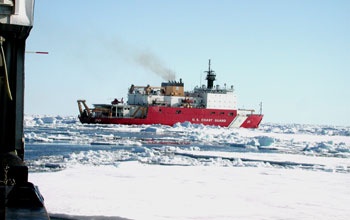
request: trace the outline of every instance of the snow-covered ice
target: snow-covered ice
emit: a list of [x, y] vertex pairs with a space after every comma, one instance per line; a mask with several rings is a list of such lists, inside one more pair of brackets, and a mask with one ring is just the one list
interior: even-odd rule
[[350, 210], [347, 206], [350, 202], [350, 127], [334, 126], [266, 123], [261, 125], [259, 129], [224, 128], [212, 126], [194, 125], [190, 123], [179, 123], [173, 126], [153, 125], [83, 125], [74, 117], [33, 115], [25, 117], [26, 160], [31, 172], [29, 176], [30, 180], [39, 187], [44, 197], [48, 213], [80, 216], [116, 216], [132, 219], [347, 219], [350, 214]]
[[44, 173], [32, 173], [29, 179], [39, 185], [41, 192], [46, 197], [46, 205], [50, 213], [63, 213], [72, 215], [93, 216], [103, 215], [108, 216], [118, 216], [133, 219], [347, 219], [349, 215], [350, 192], [348, 188], [350, 181], [349, 174], [289, 169], [277, 169], [269, 167], [231, 167], [209, 166], [192, 166], [188, 167], [176, 166], [144, 165], [137, 162], [125, 162], [115, 166], [85, 166], [79, 165], [62, 171], [48, 174]]

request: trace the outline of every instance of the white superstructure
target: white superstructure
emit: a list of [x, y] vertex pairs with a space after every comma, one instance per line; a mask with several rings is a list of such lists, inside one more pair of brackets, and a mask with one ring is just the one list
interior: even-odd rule
[[194, 91], [188, 92], [183, 92], [183, 88], [184, 86], [180, 78], [180, 82], [173, 81], [166, 83], [162, 83], [162, 87], [154, 87], [146, 86], [148, 87], [133, 86], [133, 85], [129, 88], [128, 99], [128, 105], [139, 105], [146, 106], [150, 105], [155, 106], [180, 107], [202, 108], [213, 109], [226, 109], [237, 110], [237, 98], [234, 93], [233, 86], [229, 89], [224, 88], [220, 88], [219, 86], [212, 88], [202, 87], [204, 88], [195, 88]]

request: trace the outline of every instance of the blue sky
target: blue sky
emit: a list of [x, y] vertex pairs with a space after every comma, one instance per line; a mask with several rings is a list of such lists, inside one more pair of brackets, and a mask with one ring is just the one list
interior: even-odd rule
[[239, 107], [259, 109], [259, 102], [263, 102], [264, 122], [345, 125], [350, 126], [350, 88], [350, 1], [276, 1], [154, 1], [127, 1], [105, 0], [98, 1], [38, 0], [35, 3], [34, 26], [27, 41], [27, 51], [48, 51], [49, 55], [26, 54], [26, 81], [25, 114], [78, 115], [76, 99], [86, 99], [89, 105], [93, 103], [107, 103], [116, 98], [126, 97], [128, 87], [132, 84], [159, 86], [163, 79], [135, 62], [135, 55], [144, 53], [151, 54], [167, 68], [175, 72], [178, 79], [182, 78], [185, 83], [185, 89], [190, 90], [204, 81], [208, 59], [212, 59], [212, 66], [218, 75], [215, 84], [235, 85]]

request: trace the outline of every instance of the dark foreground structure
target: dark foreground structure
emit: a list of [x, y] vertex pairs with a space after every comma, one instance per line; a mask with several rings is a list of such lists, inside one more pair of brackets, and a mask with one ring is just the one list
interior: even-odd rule
[[48, 215], [43, 202], [43, 198], [39, 192], [38, 188], [28, 181], [28, 168], [24, 163], [24, 143], [23, 128], [24, 106], [24, 64], [25, 44], [33, 25], [33, 18], [34, 0], [1, 0], [0, 3], [0, 107], [0, 219], [49, 219]]

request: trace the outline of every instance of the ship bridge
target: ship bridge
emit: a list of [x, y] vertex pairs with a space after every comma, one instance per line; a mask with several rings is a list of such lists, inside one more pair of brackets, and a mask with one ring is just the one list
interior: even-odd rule
[[225, 83], [223, 88], [219, 84], [214, 87], [213, 83], [216, 79], [216, 75], [215, 71], [211, 69], [211, 62], [209, 58], [209, 64], [208, 71], [205, 71], [207, 74], [206, 78], [207, 82], [207, 86], [203, 85], [201, 86], [203, 87], [196, 87], [193, 92], [195, 97], [199, 97], [202, 99], [201, 101], [205, 107], [205, 108], [212, 109], [237, 109], [237, 98], [235, 94], [234, 93], [234, 88], [232, 84], [230, 88], [226, 88], [226, 84]]
[[194, 96], [200, 97], [205, 108], [214, 109], [237, 109], [237, 98], [235, 93], [234, 95], [234, 90], [232, 85], [229, 89], [225, 88], [222, 88], [218, 85], [213, 89], [206, 88], [203, 84], [202, 88], [195, 88], [193, 92]]

